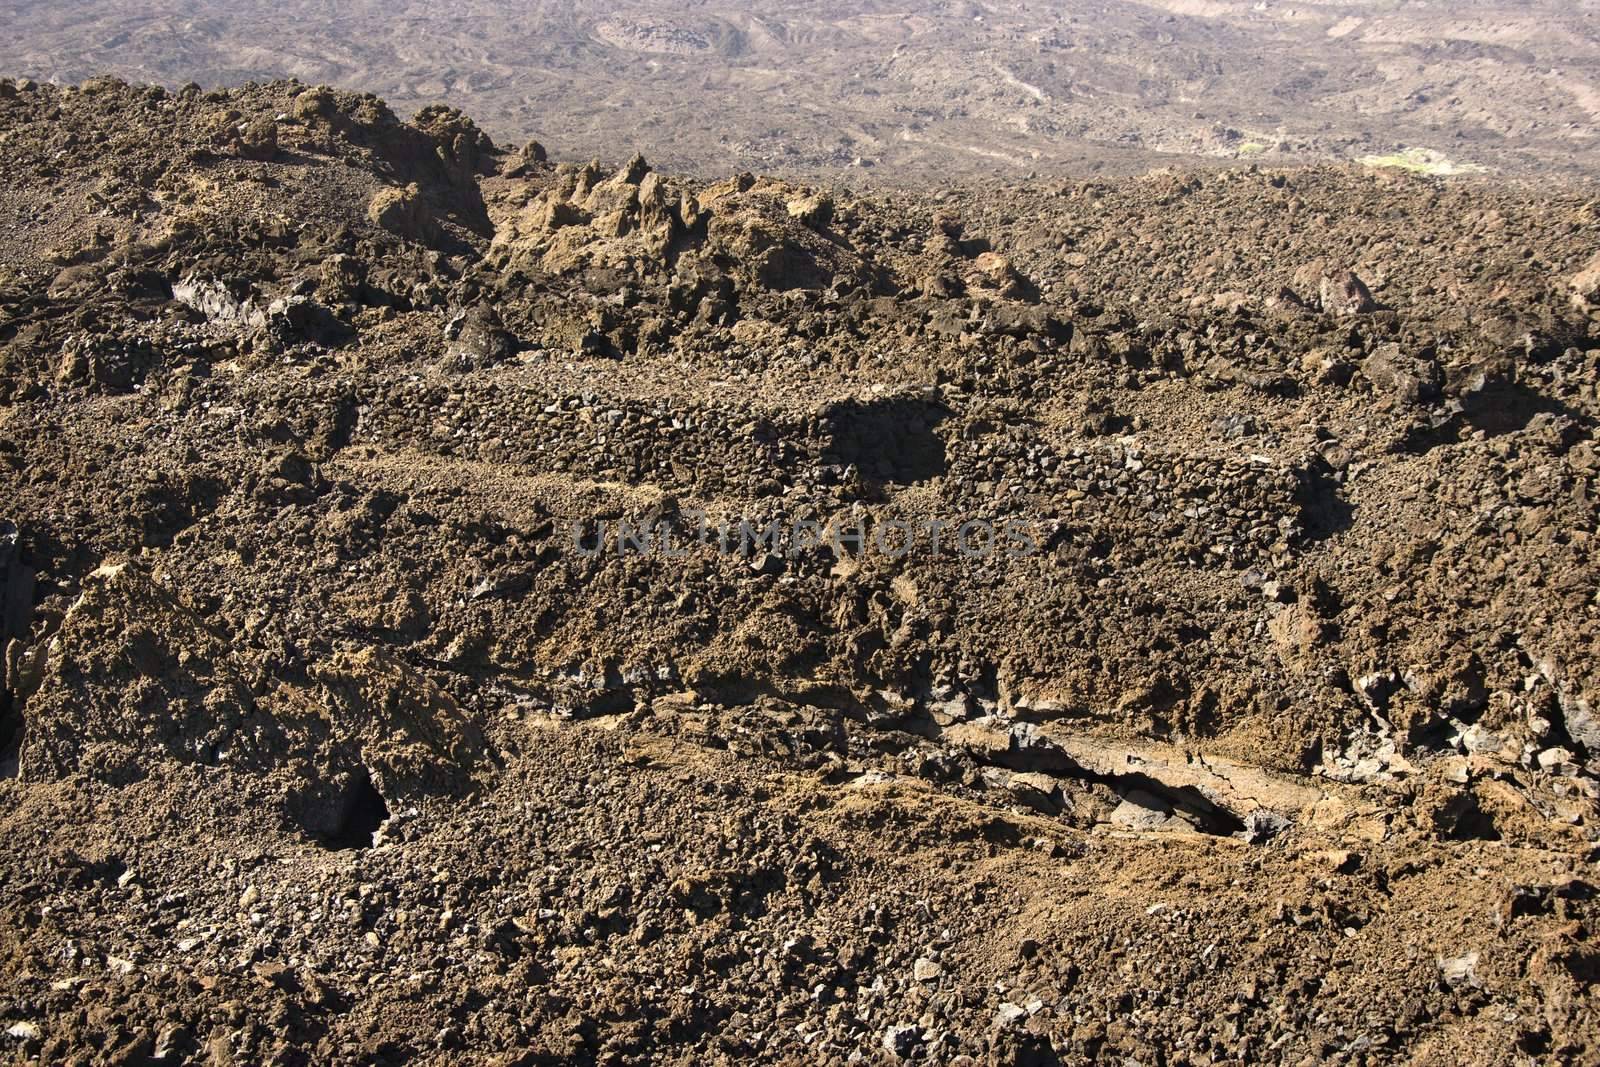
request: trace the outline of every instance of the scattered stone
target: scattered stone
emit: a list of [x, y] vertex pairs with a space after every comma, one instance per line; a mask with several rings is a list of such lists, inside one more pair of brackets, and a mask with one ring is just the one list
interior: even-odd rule
[[[1593, 891], [1555, 881], [1591, 862], [1596, 821], [1594, 608], [1596, 353], [1592, 327], [1560, 291], [1595, 220], [1572, 191], [1419, 181], [1384, 189], [1336, 170], [1116, 179], [829, 197], [779, 179], [681, 180], [646, 167], [551, 165], [530, 148], [505, 160], [446, 109], [401, 124], [371, 97], [284, 84], [163, 96], [104, 84], [14, 92], [0, 106], [1, 166], [18, 187], [0, 349], [0, 498], [14, 525], [0, 537], [0, 598], [28, 609], [4, 627], [0, 752], [13, 843], [2, 878], [28, 936], [13, 945], [2, 1027], [33, 1018], [55, 1043], [20, 1058], [304, 1059], [303, 1014], [323, 1059], [383, 1051], [626, 1059], [648, 1045], [664, 1059], [1123, 1060], [1165, 1047], [1173, 1060], [1416, 1057], [1456, 1011], [1490, 1053], [1569, 1058], [1594, 1043], [1582, 993]], [[740, 555], [689, 540], [696, 507], [713, 516], [1025, 521], [1036, 551], [971, 560], [952, 530], [895, 560], [860, 545]], [[1307, 242], [1385, 261], [1383, 290], [1407, 309], [1341, 317], [1280, 293]], [[667, 523], [684, 555], [571, 551], [571, 519]], [[1475, 917], [1498, 922], [1494, 965], [1416, 973]], [[278, 112], [279, 163], [230, 163], [221, 133]], [[1335, 940], [1362, 962], [1361, 981], [1313, 993]], [[363, 1029], [331, 1020], [368, 993], [406, 1008]], [[1448, 894], [1446, 908], [1383, 908], [1384, 890]], [[675, 22], [659, 34], [708, 34], [707, 50], [767, 45]], [[636, 989], [640, 966], [672, 980]]]
[[834, 208], [833, 199], [823, 194], [808, 194], [790, 199], [786, 206], [789, 216], [811, 227], [820, 229], [826, 227], [832, 219]]
[[1006, 1002], [1001, 1004], [996, 1014], [993, 1025], [998, 1029], [1007, 1029], [1019, 1026], [1027, 1020], [1029, 1013], [1025, 1007], [1010, 1002]]
[[304, 123], [312, 123], [329, 120], [336, 114], [337, 105], [333, 91], [324, 85], [306, 89], [295, 97], [291, 106], [291, 114], [295, 119]]
[[414, 183], [401, 188], [389, 188], [378, 191], [369, 202], [367, 216], [372, 223], [396, 235], [425, 243], [435, 233], [432, 219], [419, 187]]
[[518, 349], [516, 338], [505, 328], [499, 314], [491, 305], [477, 304], [454, 317], [446, 328], [445, 335], [449, 342], [445, 364], [451, 369], [465, 371], [491, 366], [514, 356]]
[[784, 562], [781, 556], [774, 553], [764, 553], [751, 560], [750, 568], [758, 574], [770, 576], [781, 574], [784, 569]]
[[1348, 849], [1337, 849], [1326, 851], [1320, 854], [1321, 858], [1333, 872], [1346, 875], [1351, 874], [1360, 869], [1363, 859], [1361, 853]]
[[252, 294], [218, 280], [197, 275], [190, 275], [174, 285], [172, 291], [174, 301], [194, 310], [210, 322], [229, 327], [255, 329], [265, 327], [268, 313], [257, 304]]
[[1573, 307], [1577, 310], [1590, 313], [1600, 310], [1600, 253], [1596, 253], [1586, 266], [1569, 280], [1568, 286]]
[[1055, 815], [1062, 811], [1059, 783], [1049, 775], [1033, 772], [1023, 772], [1011, 775], [1007, 786], [1013, 795], [1029, 807], [1044, 814]]
[[1480, 957], [1479, 952], [1473, 951], [1458, 956], [1450, 957], [1438, 957], [1438, 964], [1442, 979], [1450, 988], [1458, 988], [1468, 986], [1475, 987], [1480, 985], [1477, 974], [1477, 969]]
[[1172, 807], [1161, 799], [1142, 790], [1135, 789], [1130, 791], [1110, 815], [1110, 823], [1120, 828], [1140, 832], [1153, 832], [1180, 828], [1184, 824], [1174, 817]]
[[1564, 748], [1551, 748], [1538, 753], [1537, 760], [1539, 768], [1547, 773], [1571, 776], [1578, 774], [1580, 769], [1571, 750]]
[[1369, 314], [1378, 310], [1378, 306], [1364, 282], [1353, 272], [1345, 272], [1342, 276], [1335, 278], [1324, 277], [1320, 282], [1319, 301], [1323, 311], [1338, 315]]
[[1251, 812], [1245, 816], [1245, 828], [1243, 832], [1244, 839], [1253, 844], [1259, 844], [1274, 839], [1291, 825], [1290, 820], [1279, 814], [1262, 808]]
[[1398, 343], [1388, 343], [1377, 348], [1361, 365], [1362, 373], [1380, 393], [1391, 395], [1408, 405], [1437, 399], [1442, 381], [1442, 375], [1437, 362], [1430, 358], [1415, 357], [1404, 354]]
[[278, 150], [277, 124], [272, 117], [260, 117], [240, 128], [238, 140], [238, 150], [240, 155], [247, 159], [263, 162], [270, 161], [276, 157]]
[[882, 1047], [892, 1055], [902, 1059], [910, 1057], [923, 1040], [923, 1032], [920, 1026], [904, 1024], [887, 1027], [881, 1040]]

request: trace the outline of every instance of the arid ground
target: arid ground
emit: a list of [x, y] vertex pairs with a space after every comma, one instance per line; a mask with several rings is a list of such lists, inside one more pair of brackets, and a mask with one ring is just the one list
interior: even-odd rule
[[[624, 127], [588, 165], [593, 132], [566, 112], [548, 148], [435, 105], [402, 122], [377, 96], [292, 82], [181, 91], [99, 77], [70, 85], [0, 80], [0, 1051], [20, 1063], [297, 1063], [1580, 1064], [1600, 1059], [1597, 841], [1600, 758], [1600, 450], [1600, 199], [1585, 177], [1434, 176], [1356, 163], [1168, 169], [1127, 177], [968, 178], [921, 191], [752, 175], [735, 150], [717, 175], [661, 167]], [[1539, 132], [1470, 161], [1584, 159], [1575, 104], [1554, 96]], [[635, 19], [595, 33], [642, 56], [703, 46]], [[818, 141], [796, 168], [834, 159]]]
[[107, 73], [175, 89], [192, 81], [207, 89], [289, 77], [379, 94], [403, 115], [433, 103], [460, 107], [500, 142], [538, 138], [560, 159], [620, 159], [637, 149], [659, 167], [714, 180], [742, 170], [808, 180], [847, 173], [853, 186], [966, 177], [1138, 172], [1165, 163], [1349, 161], [1392, 157], [1417, 167], [1537, 176], [1594, 174], [1600, 165], [1600, 12], [1589, 0], [810, 0], [802, 2], [646, 0], [412, 3], [348, 0], [336, 4], [255, 0], [0, 0], [0, 72], [69, 84]]

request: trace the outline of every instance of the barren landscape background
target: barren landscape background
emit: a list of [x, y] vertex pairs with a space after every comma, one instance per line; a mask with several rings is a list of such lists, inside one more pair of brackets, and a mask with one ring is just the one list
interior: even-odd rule
[[0, 71], [67, 84], [104, 72], [175, 87], [192, 80], [208, 88], [282, 76], [376, 92], [403, 114], [437, 101], [463, 108], [500, 141], [537, 137], [561, 157], [625, 156], [635, 149], [675, 170], [718, 174], [742, 168], [796, 176], [875, 164], [899, 177], [1148, 166], [1154, 153], [1233, 159], [1360, 158], [1423, 149], [1429, 166], [1474, 165], [1514, 172], [1593, 171], [1600, 109], [1600, 61], [1594, 3], [1559, 0], [1295, 0], [1150, 0], [1146, 3], [806, 2], [695, 3], [631, 0], [603, 5], [479, 0], [439, 3], [88, 0], [74, 4], [13, 0], [0, 6]]

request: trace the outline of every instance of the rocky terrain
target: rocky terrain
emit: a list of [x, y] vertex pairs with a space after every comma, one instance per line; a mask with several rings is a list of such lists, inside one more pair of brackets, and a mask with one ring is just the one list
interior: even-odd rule
[[439, 102], [464, 109], [498, 140], [541, 139], [558, 158], [612, 157], [626, 145], [665, 169], [715, 178], [743, 169], [806, 179], [849, 172], [853, 184], [962, 176], [1138, 171], [1160, 158], [1221, 161], [1380, 160], [1442, 169], [1481, 168], [1516, 174], [1593, 173], [1600, 164], [1600, 16], [1593, 4], [1556, 0], [896, 0], [829, 2], [609, 0], [605, 3], [481, 0], [418, 5], [352, 0], [334, 5], [273, 0], [0, 0], [0, 71], [69, 84], [107, 72], [176, 89], [193, 80], [206, 88], [287, 77], [377, 92], [404, 113]]
[[[209, 93], [94, 79], [69, 87], [0, 80], [0, 827], [0, 1049], [25, 1063], [1357, 1063], [1587, 1063], [1600, 1056], [1596, 884], [1600, 708], [1596, 418], [1600, 415], [1600, 202], [1592, 185], [1446, 179], [1333, 165], [867, 192], [748, 174], [682, 178], [639, 157], [563, 163], [536, 142], [501, 145], [461, 112], [431, 106], [402, 123], [377, 96], [283, 82]], [[1017, 534], [985, 553], [955, 538], [971, 522]], [[856, 531], [855, 539], [769, 535], [770, 523]]]

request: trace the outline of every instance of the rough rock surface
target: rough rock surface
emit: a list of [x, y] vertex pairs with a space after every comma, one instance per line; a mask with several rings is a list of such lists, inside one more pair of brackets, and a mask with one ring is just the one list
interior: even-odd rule
[[[1577, 282], [1593, 258], [1594, 192], [1303, 169], [863, 196], [743, 175], [712, 184], [657, 174], [645, 161], [577, 166], [499, 150], [464, 116], [435, 108], [403, 124], [375, 97], [290, 84], [180, 94], [101, 79], [76, 88], [0, 82], [0, 169], [10, 200], [0, 237], [0, 768], [0, 1025], [12, 1056], [42, 1062], [861, 1062], [1591, 1062], [1600, 1052], [1594, 975], [1600, 617], [1595, 546], [1600, 318]], [[908, 550], [740, 538], [790, 518], [949, 531]], [[963, 555], [955, 526], [1019, 523], [1018, 550]], [[677, 538], [670, 553], [585, 539], [622, 522]], [[729, 552], [693, 537], [699, 514], [735, 530]]]

